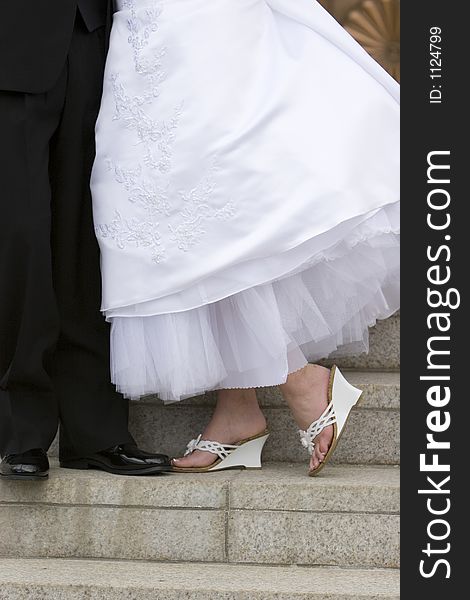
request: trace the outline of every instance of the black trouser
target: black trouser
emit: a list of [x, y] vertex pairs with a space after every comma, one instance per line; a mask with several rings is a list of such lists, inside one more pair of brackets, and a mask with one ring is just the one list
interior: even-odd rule
[[128, 403], [116, 393], [109, 381], [109, 331], [99, 309], [101, 295], [98, 246], [94, 235], [89, 180], [94, 154], [94, 126], [100, 102], [105, 54], [104, 32], [101, 28], [89, 34], [81, 19], [77, 17], [69, 54], [59, 79], [51, 91], [43, 94], [0, 92], [0, 455], [19, 453], [35, 448], [49, 449], [61, 422], [61, 458], [80, 456], [131, 440], [128, 430]]

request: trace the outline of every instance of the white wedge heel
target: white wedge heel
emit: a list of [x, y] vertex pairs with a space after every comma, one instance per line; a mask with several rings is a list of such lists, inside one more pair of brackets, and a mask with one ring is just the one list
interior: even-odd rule
[[342, 374], [338, 367], [335, 365], [331, 368], [328, 390], [328, 403], [327, 407], [320, 417], [312, 423], [306, 431], [299, 430], [301, 442], [311, 456], [314, 450], [315, 444], [314, 440], [326, 427], [333, 425], [334, 432], [332, 442], [322, 463], [316, 468], [309, 471], [309, 476], [316, 476], [330, 459], [343, 432], [351, 411], [354, 406], [358, 401], [363, 391], [351, 385]]
[[200, 450], [212, 453], [218, 457], [212, 464], [206, 467], [180, 467], [173, 465], [173, 471], [180, 472], [209, 472], [230, 469], [257, 469], [261, 468], [261, 457], [263, 448], [269, 436], [269, 432], [267, 430], [257, 435], [249, 438], [232, 445], [228, 444], [222, 444], [207, 440], [202, 440], [202, 434], [188, 444], [185, 456], [189, 455], [196, 450]]

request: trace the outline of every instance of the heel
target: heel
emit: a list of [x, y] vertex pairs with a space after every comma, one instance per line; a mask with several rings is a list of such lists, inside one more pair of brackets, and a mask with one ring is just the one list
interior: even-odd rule
[[262, 466], [261, 462], [262, 452], [265, 444], [270, 434], [266, 434], [242, 443], [228, 456], [210, 470], [215, 471], [223, 469], [237, 468], [254, 469], [258, 469]]
[[332, 442], [322, 463], [314, 469], [309, 472], [309, 476], [316, 476], [329, 460], [335, 449], [343, 431], [352, 409], [362, 395], [362, 391], [349, 383], [338, 368], [334, 365], [331, 370], [328, 391], [328, 403], [327, 407], [320, 417], [310, 425], [306, 431], [299, 430], [301, 442], [311, 456], [314, 450], [316, 437], [328, 426], [333, 426], [334, 433]]
[[349, 416], [351, 410], [358, 401], [363, 392], [348, 382], [337, 366], [333, 367], [332, 378], [329, 401], [333, 406], [334, 413], [336, 417], [337, 433], [338, 438], [340, 436]]

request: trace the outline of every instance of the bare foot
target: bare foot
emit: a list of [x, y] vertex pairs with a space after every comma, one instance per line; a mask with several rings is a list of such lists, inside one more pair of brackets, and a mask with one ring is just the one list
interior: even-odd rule
[[[242, 440], [258, 434], [266, 429], [266, 420], [257, 402], [256, 393], [253, 389], [237, 389], [235, 390], [219, 390], [218, 395], [218, 401], [212, 419], [203, 432], [202, 439], [214, 441], [224, 444], [235, 444]], [[217, 460], [217, 455], [206, 451], [196, 450], [189, 455], [181, 458], [173, 459], [174, 466], [182, 468], [200, 468], [209, 466]]]
[[[300, 429], [305, 430], [310, 426], [312, 422], [318, 419], [327, 407], [328, 401], [328, 388], [330, 373], [329, 369], [316, 365], [307, 365], [302, 369], [289, 375], [286, 383], [280, 386], [281, 391], [293, 414], [295, 420]], [[315, 445], [310, 461], [310, 470], [316, 469], [323, 461], [333, 439], [333, 426], [329, 425], [314, 439]]]

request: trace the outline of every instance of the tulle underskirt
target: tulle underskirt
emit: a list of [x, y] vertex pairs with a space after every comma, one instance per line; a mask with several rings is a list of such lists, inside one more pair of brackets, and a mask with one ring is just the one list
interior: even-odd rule
[[153, 315], [112, 318], [111, 345], [112, 379], [119, 391], [129, 398], [134, 399], [150, 394], [157, 394], [166, 402], [173, 402], [214, 389], [263, 387], [283, 384], [289, 374], [311, 362], [331, 355], [357, 354], [368, 350], [368, 328], [379, 319], [387, 318], [399, 308], [399, 230], [398, 204], [391, 210], [381, 209], [354, 227], [337, 243], [315, 254], [279, 279], [251, 287], [222, 299], [190, 310]]

